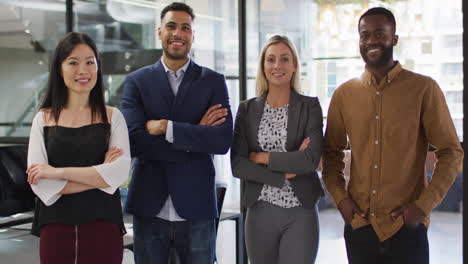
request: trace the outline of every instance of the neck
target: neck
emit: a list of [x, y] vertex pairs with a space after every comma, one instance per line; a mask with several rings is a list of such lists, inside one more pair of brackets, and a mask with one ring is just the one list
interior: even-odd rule
[[89, 108], [89, 93], [87, 94], [80, 94], [70, 93], [69, 96], [68, 101], [65, 108], [66, 108], [71, 111], [81, 111]]
[[289, 103], [289, 100], [291, 91], [291, 87], [288, 85], [287, 87], [273, 86], [269, 86], [268, 92], [266, 100], [267, 100], [270, 106], [275, 107], [280, 107], [285, 105]]
[[167, 56], [163, 55], [163, 58], [162, 58], [166, 66], [170, 69], [175, 72], [185, 65], [189, 59], [189, 57], [186, 57], [182, 59], [172, 59]]
[[374, 67], [368, 66], [366, 65], [368, 70], [376, 80], [377, 83], [381, 83], [380, 82], [391, 70], [396, 64], [396, 63], [392, 58], [388, 63], [382, 66], [378, 67]]

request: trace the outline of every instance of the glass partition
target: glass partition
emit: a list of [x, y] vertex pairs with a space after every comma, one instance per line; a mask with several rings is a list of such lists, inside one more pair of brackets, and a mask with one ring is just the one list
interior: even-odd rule
[[24, 1], [2, 0], [0, 4], [0, 58], [0, 80], [1, 99], [0, 108], [0, 137], [24, 137], [29, 136], [30, 123], [34, 114], [47, 81], [49, 60], [52, 51], [66, 30], [65, 23], [65, 4], [61, 1], [52, 0]]

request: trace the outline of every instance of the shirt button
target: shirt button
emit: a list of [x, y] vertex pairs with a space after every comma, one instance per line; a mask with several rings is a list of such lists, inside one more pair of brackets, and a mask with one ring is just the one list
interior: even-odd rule
[[379, 141], [377, 140], [376, 139], [374, 143], [376, 144], [379, 144]]
[[376, 165], [375, 163], [374, 168], [376, 168], [377, 170], [378, 166], [377, 163]]
[[373, 217], [376, 215], [373, 213], [369, 214]]
[[372, 194], [375, 195], [376, 194], [376, 190], [372, 190]]
[[380, 118], [377, 114], [375, 118], [378, 120]]

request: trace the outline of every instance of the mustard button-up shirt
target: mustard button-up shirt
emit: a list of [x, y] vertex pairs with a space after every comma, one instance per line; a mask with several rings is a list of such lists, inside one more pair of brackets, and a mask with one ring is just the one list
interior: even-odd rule
[[[395, 219], [389, 214], [394, 210], [406, 204], [413, 202], [427, 214], [423, 224], [429, 226], [429, 214], [441, 201], [452, 184], [461, 168], [463, 153], [442, 91], [433, 79], [404, 69], [397, 62], [393, 69], [378, 84], [368, 70], [360, 78], [351, 80], [341, 85], [335, 92], [331, 101], [327, 118], [327, 125], [323, 158], [323, 178], [325, 185], [337, 204], [345, 198], [352, 198], [362, 211], [366, 213], [365, 219], [354, 214], [351, 224], [354, 229], [371, 224], [380, 240], [384, 241], [397, 233], [404, 224], [403, 215]], [[428, 183], [425, 170], [425, 164], [429, 143], [437, 149], [435, 153], [437, 160], [431, 181]], [[349, 183], [345, 178], [343, 172], [345, 165], [343, 159], [349, 141], [351, 156]]]

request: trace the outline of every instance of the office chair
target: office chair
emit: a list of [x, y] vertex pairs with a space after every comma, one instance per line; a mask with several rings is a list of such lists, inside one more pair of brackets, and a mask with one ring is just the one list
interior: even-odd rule
[[17, 146], [0, 147], [0, 216], [7, 216], [32, 210], [34, 206], [34, 195], [27, 181], [26, 169], [27, 167], [27, 145], [21, 145]]

